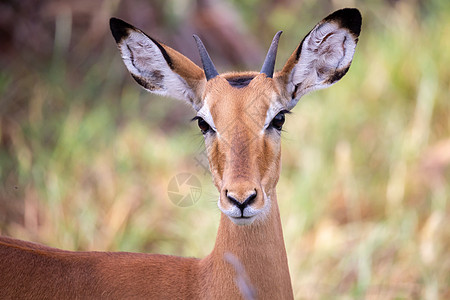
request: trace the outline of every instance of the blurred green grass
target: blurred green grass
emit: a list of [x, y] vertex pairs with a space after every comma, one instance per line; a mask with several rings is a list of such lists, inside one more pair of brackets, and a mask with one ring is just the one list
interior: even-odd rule
[[[392, 5], [382, 1], [347, 1], [345, 6], [356, 6], [363, 12], [364, 24], [354, 61], [348, 74], [335, 86], [304, 97], [287, 120], [282, 144], [283, 170], [278, 186], [278, 195], [292, 280], [296, 299], [442, 299], [450, 297], [450, 228], [449, 224], [450, 168], [450, 4], [443, 0], [425, 2], [399, 1]], [[0, 233], [65, 249], [84, 250], [138, 251], [202, 257], [212, 249], [219, 219], [219, 211], [216, 205], [217, 194], [209, 176], [196, 160], [202, 158], [203, 142], [196, 125], [187, 121], [193, 116], [182, 103], [142, 92], [127, 74], [111, 38], [97, 56], [88, 58], [96, 64], [81, 63], [75, 67], [65, 61], [57, 50], [50, 61], [28, 65], [29, 59], [10, 63], [0, 71], [1, 118], [0, 179]], [[279, 69], [305, 34], [323, 15], [342, 6], [333, 1], [330, 8], [307, 0], [288, 6], [276, 5], [269, 15], [269, 33], [259, 34], [256, 1], [235, 2], [239, 12], [248, 20], [249, 29], [265, 44], [275, 30], [284, 29], [277, 65]], [[171, 203], [167, 194], [167, 184], [172, 177], [181, 172], [192, 172], [202, 181], [203, 192], [200, 201], [190, 208], [179, 208]], [[15, 102], [29, 105], [12, 117], [4, 110]]]

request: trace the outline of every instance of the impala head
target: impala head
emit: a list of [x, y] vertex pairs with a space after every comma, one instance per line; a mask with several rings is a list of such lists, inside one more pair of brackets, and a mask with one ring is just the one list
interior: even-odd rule
[[221, 211], [237, 225], [246, 225], [258, 220], [263, 221], [271, 206], [271, 196], [274, 192], [280, 173], [280, 136], [286, 113], [294, 107], [301, 96], [311, 91], [332, 85], [345, 75], [351, 64], [361, 27], [361, 15], [357, 9], [343, 9], [333, 13], [317, 24], [303, 40], [291, 56], [281, 71], [274, 72], [275, 59], [280, 31], [275, 35], [260, 72], [251, 72], [219, 74], [199, 38], [194, 36], [198, 46], [203, 66], [203, 70], [180, 53], [148, 36], [140, 30], [118, 19], [111, 19], [110, 23], [112, 32], [126, 66], [134, 79], [147, 90], [157, 94], [170, 96], [190, 103], [197, 113], [195, 118], [204, 136], [210, 167], [214, 182], [220, 194], [218, 205]]

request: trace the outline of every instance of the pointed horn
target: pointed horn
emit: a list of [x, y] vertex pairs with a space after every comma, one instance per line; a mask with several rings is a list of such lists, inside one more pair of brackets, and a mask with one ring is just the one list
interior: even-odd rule
[[204, 45], [198, 36], [194, 34], [193, 36], [197, 44], [203, 67], [206, 77], [207, 81], [219, 75]]
[[267, 77], [272, 78], [273, 76], [274, 70], [277, 51], [279, 39], [282, 33], [282, 31], [280, 31], [275, 34], [267, 54], [260, 73], [264, 73]]

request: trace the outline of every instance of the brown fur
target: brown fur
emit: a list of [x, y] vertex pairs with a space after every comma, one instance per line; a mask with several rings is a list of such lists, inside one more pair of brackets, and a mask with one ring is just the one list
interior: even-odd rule
[[173, 70], [182, 77], [194, 92], [197, 97], [195, 99], [191, 99], [191, 104], [199, 106], [201, 103], [202, 94], [204, 90], [206, 82], [205, 76], [203, 70], [190, 60], [183, 55], [177, 51], [163, 44], [161, 44], [164, 48], [170, 57], [173, 65]]
[[183, 295], [184, 299], [199, 298], [198, 289], [192, 288], [196, 283], [194, 279], [197, 272], [199, 260], [192, 258], [184, 258], [152, 254], [93, 252], [70, 252], [4, 237], [0, 237], [0, 290], [2, 299], [18, 298], [25, 299], [42, 299], [46, 298], [59, 299], [130, 299], [143, 298], [156, 299], [161, 297], [167, 299], [174, 299]]
[[[210, 97], [221, 97], [222, 101], [213, 102], [211, 112], [217, 121], [216, 126], [223, 136], [208, 147], [211, 167], [217, 170], [214, 177], [217, 186], [222, 192], [226, 189], [232, 191], [241, 199], [246, 191], [254, 187], [259, 191], [254, 207], [259, 208], [265, 204], [262, 189], [269, 193], [271, 207], [264, 221], [245, 226], [237, 226], [222, 214], [215, 246], [211, 254], [202, 260], [150, 254], [90, 252], [71, 252], [7, 238], [0, 236], [0, 289], [5, 297], [42, 298], [100, 298], [117, 299], [121, 298], [208, 299], [241, 299], [241, 294], [234, 281], [237, 276], [232, 266], [224, 260], [224, 253], [229, 252], [236, 256], [242, 264], [247, 273], [259, 299], [292, 299], [292, 290], [275, 190], [280, 170], [280, 156], [279, 135], [275, 133], [260, 134], [265, 114], [276, 88], [273, 79], [258, 74], [246, 88], [233, 88], [222, 76], [208, 82], [205, 94]], [[256, 94], [258, 101], [253, 103]]]
[[[280, 132], [270, 127], [264, 127], [268, 110], [276, 103], [276, 109], [288, 109], [303, 83], [292, 83], [292, 73], [301, 56], [302, 44], [294, 52], [282, 70], [270, 78], [256, 72], [230, 73], [218, 75], [207, 82], [203, 71], [183, 55], [171, 48], [152, 39], [165, 59], [156, 69], [138, 62], [141, 68], [136, 79], [138, 83], [150, 90], [157, 89], [166, 91], [173, 87], [169, 81], [164, 81], [164, 75], [157, 68], [162, 68], [179, 83], [189, 90], [174, 94], [188, 101], [199, 111], [205, 104], [215, 124], [215, 131], [205, 133], [205, 142], [214, 182], [220, 194], [219, 205], [228, 215], [231, 208], [237, 208], [253, 193], [251, 207], [261, 213], [252, 223], [239, 226], [222, 212], [214, 249], [205, 259], [185, 258], [152, 254], [93, 252], [70, 252], [0, 236], [0, 294], [2, 298], [49, 299], [102, 299], [242, 299], [242, 293], [235, 281], [240, 277], [233, 265], [223, 259], [227, 253], [232, 254], [242, 266], [246, 273], [258, 299], [292, 299], [293, 295], [275, 188], [280, 174], [281, 162]], [[361, 24], [361, 16], [356, 9], [345, 9], [333, 13], [321, 22], [335, 22], [352, 34], [356, 42]], [[111, 27], [115, 40], [119, 45], [125, 42], [130, 31], [142, 32], [121, 20], [111, 19]], [[342, 69], [329, 69], [329, 65], [324, 65], [328, 68], [321, 73], [330, 75], [325, 79], [325, 86], [338, 80], [347, 72], [349, 64]], [[140, 55], [145, 50], [135, 47]], [[316, 69], [307, 69], [312, 72], [321, 71]]]

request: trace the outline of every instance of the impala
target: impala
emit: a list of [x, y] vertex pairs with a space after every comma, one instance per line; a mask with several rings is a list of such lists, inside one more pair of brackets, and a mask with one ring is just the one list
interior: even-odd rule
[[[110, 27], [126, 67], [136, 81], [150, 92], [179, 99], [192, 105], [196, 113], [196, 119], [204, 138], [213, 181], [219, 192], [218, 206], [221, 214], [215, 245], [211, 253], [203, 259], [187, 258], [154, 254], [94, 252], [71, 252], [5, 237], [0, 237], [0, 298], [104, 298], [225, 299], [247, 298], [270, 299], [292, 299], [293, 295], [276, 194], [276, 186], [280, 173], [280, 136], [286, 113], [296, 105], [303, 94], [332, 85], [345, 75], [351, 65], [361, 26], [361, 15], [357, 9], [341, 9], [321, 21], [309, 32], [290, 57], [282, 70], [274, 73], [275, 60], [280, 32], [275, 35], [260, 72], [246, 72], [219, 74], [200, 39], [194, 35], [201, 58], [203, 70], [180, 53], [148, 36], [140, 30], [118, 19], [110, 19]], [[245, 272], [249, 281], [243, 284], [236, 279]]]

